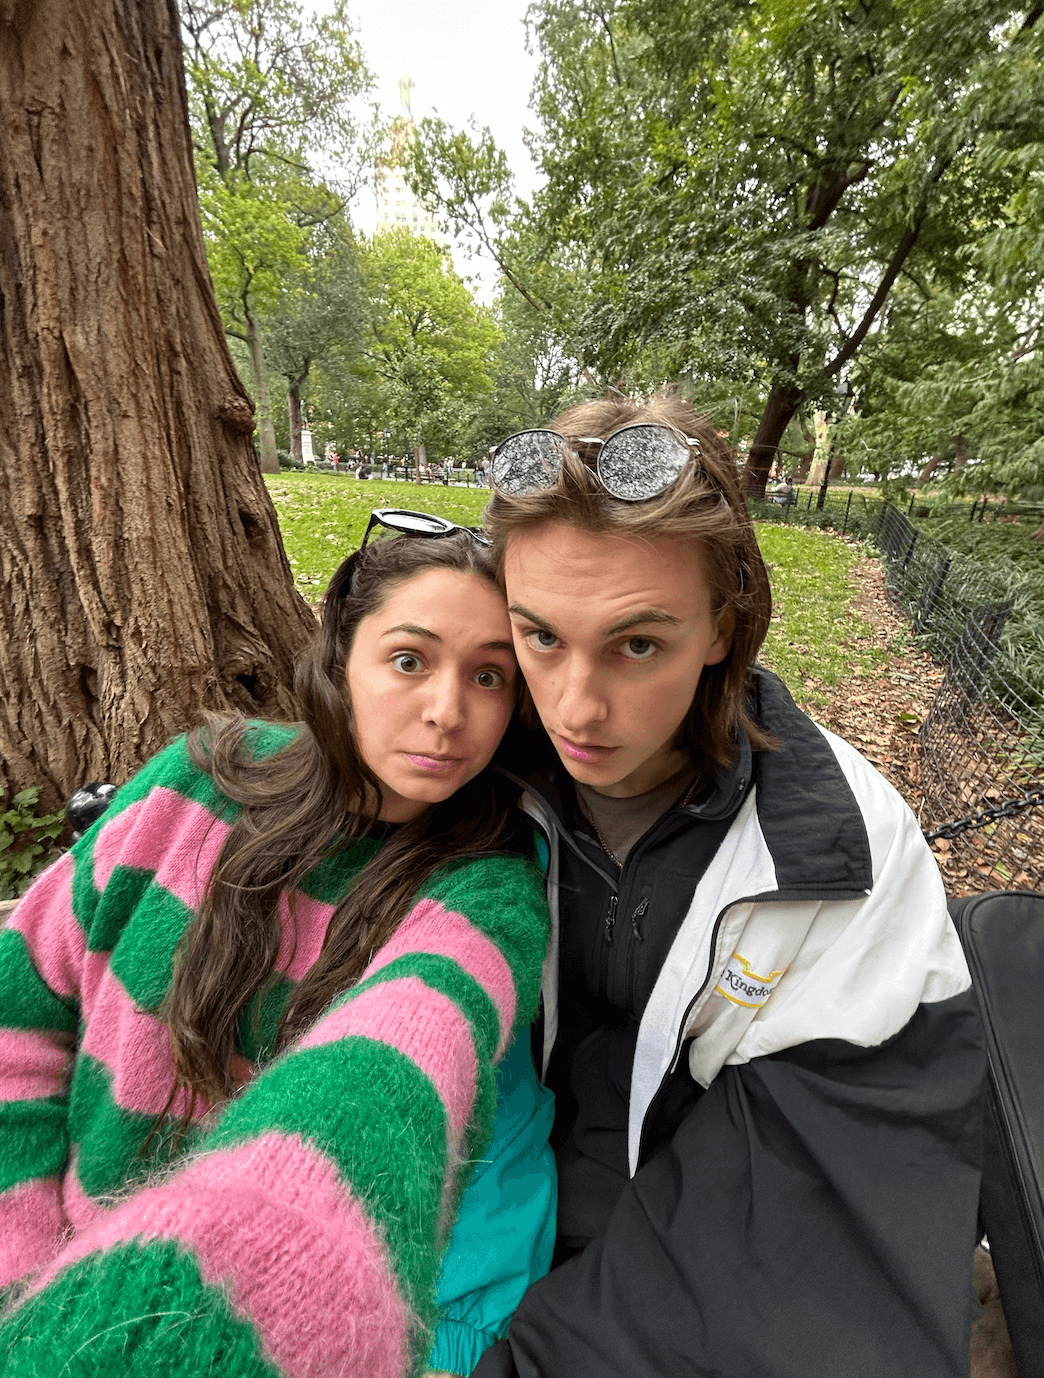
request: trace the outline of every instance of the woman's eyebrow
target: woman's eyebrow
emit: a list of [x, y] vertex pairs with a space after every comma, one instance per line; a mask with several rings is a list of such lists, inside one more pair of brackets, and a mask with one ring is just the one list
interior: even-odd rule
[[[442, 642], [441, 636], [433, 631], [418, 624], [402, 623], [391, 627], [381, 633], [382, 637], [405, 634], [417, 636], [435, 642]], [[514, 656], [514, 646], [511, 641], [495, 640], [484, 644], [479, 648], [485, 651], [505, 651]]]
[[417, 624], [403, 623], [389, 628], [380, 635], [387, 636], [404, 633], [435, 641], [442, 641], [441, 637], [433, 631]]

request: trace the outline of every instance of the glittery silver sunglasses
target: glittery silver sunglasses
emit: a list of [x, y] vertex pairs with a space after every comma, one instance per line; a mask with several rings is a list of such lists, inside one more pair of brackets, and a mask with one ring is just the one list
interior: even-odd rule
[[628, 502], [642, 501], [663, 493], [681, 475], [692, 454], [701, 455], [700, 441], [662, 425], [634, 422], [611, 433], [607, 438], [580, 437], [571, 445], [560, 433], [546, 428], [517, 432], [503, 441], [494, 452], [490, 473], [495, 487], [509, 495], [525, 495], [553, 486], [558, 477], [564, 455], [572, 450], [598, 447], [594, 469], [606, 490], [613, 496]]

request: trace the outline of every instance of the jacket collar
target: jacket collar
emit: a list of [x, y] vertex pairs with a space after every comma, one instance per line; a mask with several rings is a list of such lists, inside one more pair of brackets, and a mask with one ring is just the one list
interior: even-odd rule
[[[704, 801], [684, 806], [684, 812], [696, 819], [710, 821], [730, 816], [739, 807], [753, 773], [758, 821], [775, 870], [777, 895], [781, 898], [848, 898], [865, 893], [872, 887], [872, 865], [868, 836], [858, 803], [823, 730], [799, 709], [780, 677], [757, 665], [752, 672], [752, 714], [759, 725], [774, 736], [778, 749], [753, 751], [745, 733], [741, 731], [739, 752], [733, 766], [717, 770], [713, 789]], [[538, 803], [541, 820], [590, 865], [591, 860], [579, 851], [566, 825], [559, 773], [562, 769], [544, 733], [534, 734], [530, 768], [511, 776]]]
[[829, 736], [797, 707], [781, 678], [758, 666], [754, 672], [756, 721], [776, 738], [778, 750], [757, 752], [757, 817], [776, 872], [778, 891], [782, 897], [847, 897], [868, 892], [872, 886], [872, 864], [869, 841], [861, 810], [831, 746]]

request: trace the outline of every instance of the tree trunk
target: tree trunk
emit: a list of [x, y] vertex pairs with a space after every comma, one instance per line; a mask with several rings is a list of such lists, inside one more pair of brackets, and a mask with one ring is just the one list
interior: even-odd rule
[[918, 487], [923, 487], [930, 479], [938, 467], [942, 460], [942, 455], [938, 452], [929, 461], [922, 471], [917, 480]]
[[253, 315], [247, 312], [247, 343], [254, 375], [257, 412], [256, 421], [260, 446], [260, 466], [263, 473], [277, 474], [279, 470], [275, 432], [272, 417], [271, 394], [267, 366], [257, 325]]
[[288, 402], [291, 452], [295, 462], [299, 464], [303, 464], [303, 452], [301, 438], [301, 403], [299, 391], [297, 385], [292, 385], [288, 390]]
[[777, 456], [780, 441], [801, 400], [801, 394], [798, 389], [777, 384], [773, 384], [753, 443], [745, 465], [744, 478], [748, 498], [763, 499], [768, 476]]
[[121, 782], [173, 735], [195, 722], [204, 707], [283, 717], [295, 714], [290, 685], [293, 657], [315, 629], [314, 617], [295, 591], [273, 508], [254, 458], [252, 407], [229, 354], [206, 265], [196, 199], [177, 15], [170, 0], [0, 0], [0, 578], [0, 789], [39, 785], [48, 810], [89, 779]]
[[844, 476], [845, 456], [843, 453], [839, 453], [832, 458], [830, 466], [829, 481], [833, 482]]
[[301, 437], [302, 423], [301, 389], [309, 377], [311, 360], [309, 358], [297, 377], [290, 380], [288, 391], [288, 403], [291, 452], [297, 463], [303, 463], [303, 450]]

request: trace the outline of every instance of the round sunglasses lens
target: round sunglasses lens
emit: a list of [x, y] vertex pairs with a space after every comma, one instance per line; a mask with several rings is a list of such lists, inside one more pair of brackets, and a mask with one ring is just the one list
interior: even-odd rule
[[504, 441], [494, 454], [492, 466], [492, 479], [495, 486], [505, 493], [516, 495], [528, 494], [553, 485], [561, 467], [563, 439], [552, 431], [531, 431], [518, 433]]
[[425, 535], [442, 534], [453, 529], [453, 523], [437, 516], [409, 510], [391, 509], [382, 509], [377, 514], [386, 527], [404, 534], [421, 534]]
[[607, 492], [624, 501], [641, 501], [663, 493], [681, 474], [689, 459], [689, 447], [672, 432], [661, 426], [641, 425], [628, 428], [611, 436], [602, 449], [598, 462], [598, 474]]

